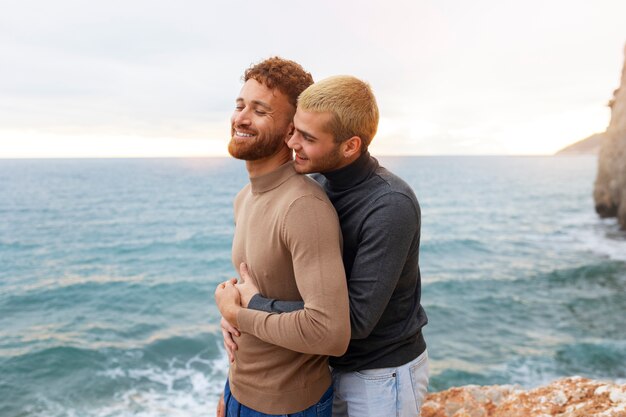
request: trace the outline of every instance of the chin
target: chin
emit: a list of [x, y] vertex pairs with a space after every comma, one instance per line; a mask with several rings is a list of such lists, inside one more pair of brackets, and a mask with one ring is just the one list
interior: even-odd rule
[[314, 172], [311, 168], [305, 165], [304, 166], [302, 165], [294, 164], [295, 171], [301, 174], [308, 174]]

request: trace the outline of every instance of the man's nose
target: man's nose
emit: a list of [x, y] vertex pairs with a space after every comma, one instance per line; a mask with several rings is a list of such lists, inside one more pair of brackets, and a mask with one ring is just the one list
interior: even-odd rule
[[233, 124], [241, 126], [245, 126], [250, 124], [250, 119], [248, 115], [248, 112], [244, 109], [233, 114]]
[[290, 149], [294, 149], [298, 147], [299, 145], [299, 141], [297, 137], [299, 135], [297, 131], [295, 131], [289, 138], [287, 141], [287, 145]]

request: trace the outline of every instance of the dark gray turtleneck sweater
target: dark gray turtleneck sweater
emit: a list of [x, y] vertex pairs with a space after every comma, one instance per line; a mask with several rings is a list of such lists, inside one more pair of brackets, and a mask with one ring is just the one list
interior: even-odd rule
[[[335, 171], [314, 175], [315, 179], [322, 185], [339, 216], [343, 237], [343, 260], [348, 282], [351, 326], [351, 340], [347, 351], [342, 357], [330, 357], [330, 365], [342, 371], [352, 371], [399, 366], [408, 362], [420, 355], [427, 348], [420, 329], [427, 323], [427, 317], [420, 303], [421, 283], [419, 266], [420, 222], [420, 207], [412, 190], [404, 181], [379, 165], [377, 160], [365, 152], [354, 163]], [[253, 296], [248, 308], [270, 312], [289, 312], [303, 308], [303, 301], [274, 300], [265, 298], [261, 294]]]

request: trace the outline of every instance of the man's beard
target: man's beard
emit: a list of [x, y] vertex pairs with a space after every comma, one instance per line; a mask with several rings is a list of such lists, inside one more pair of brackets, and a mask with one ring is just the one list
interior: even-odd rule
[[340, 144], [336, 143], [333, 149], [325, 156], [320, 158], [315, 162], [308, 160], [308, 163], [304, 166], [296, 164], [295, 168], [297, 172], [302, 174], [315, 173], [321, 173], [330, 172], [336, 170], [342, 161], [343, 157], [340, 151]]
[[285, 143], [284, 139], [286, 135], [286, 132], [272, 132], [265, 134], [257, 132], [256, 137], [244, 140], [234, 140], [234, 129], [228, 146], [228, 150], [231, 156], [238, 159], [249, 161], [253, 161], [265, 158], [276, 154]]

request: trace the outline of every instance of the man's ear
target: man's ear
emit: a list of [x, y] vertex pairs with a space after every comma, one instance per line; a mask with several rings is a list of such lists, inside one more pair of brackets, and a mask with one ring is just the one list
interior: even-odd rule
[[284, 140], [286, 144], [290, 139], [292, 135], [293, 135], [295, 131], [295, 127], [292, 121], [288, 126], [287, 130], [287, 134]]
[[358, 136], [353, 136], [342, 143], [342, 152], [343, 156], [347, 158], [351, 158], [355, 155], [359, 155], [362, 145], [362, 139]]

